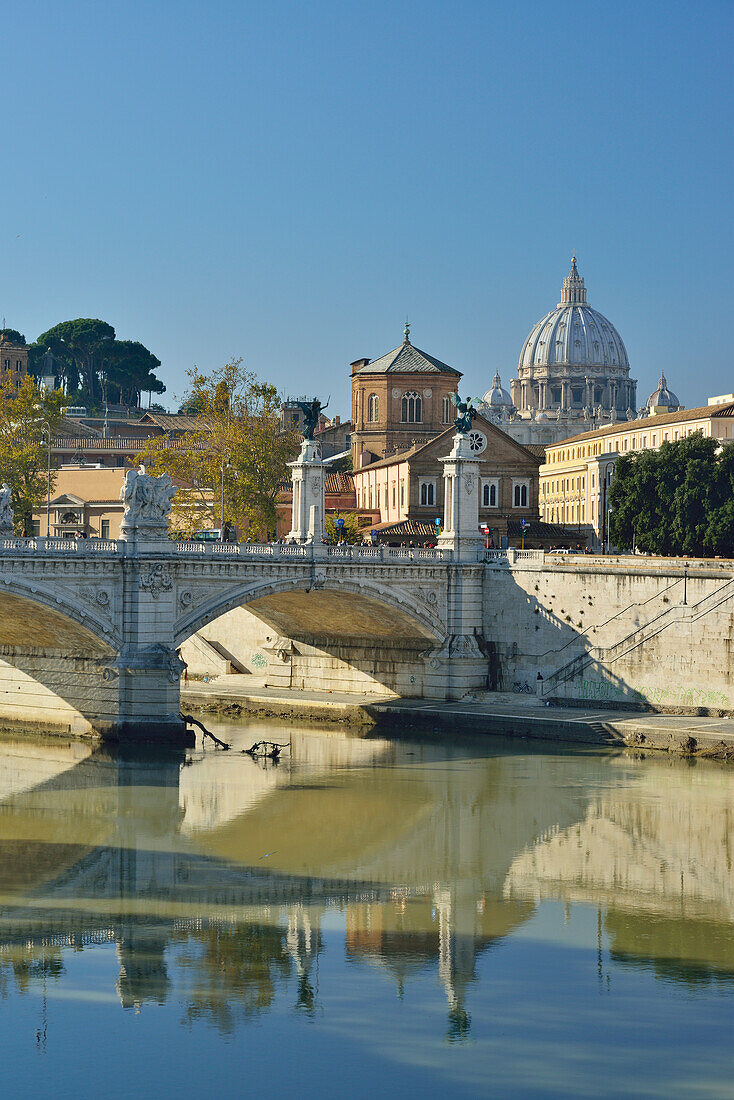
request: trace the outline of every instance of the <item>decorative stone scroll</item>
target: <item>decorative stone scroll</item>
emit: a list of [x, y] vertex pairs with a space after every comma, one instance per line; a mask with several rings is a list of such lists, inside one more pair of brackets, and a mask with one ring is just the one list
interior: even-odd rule
[[157, 600], [162, 593], [171, 591], [173, 584], [171, 571], [161, 562], [152, 564], [148, 571], [140, 574], [140, 587], [148, 591], [153, 599]]
[[11, 500], [11, 489], [7, 484], [3, 484], [0, 488], [0, 537], [13, 537], [13, 512]]
[[120, 498], [124, 506], [124, 514], [121, 526], [121, 537], [166, 538], [168, 529], [168, 521], [172, 506], [172, 502], [177, 490], [168, 474], [153, 476], [146, 473], [145, 467], [141, 466], [138, 470], [127, 471], [120, 494]]

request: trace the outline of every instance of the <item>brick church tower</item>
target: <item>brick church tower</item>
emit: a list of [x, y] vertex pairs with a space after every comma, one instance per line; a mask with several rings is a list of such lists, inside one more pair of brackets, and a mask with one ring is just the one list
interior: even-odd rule
[[428, 442], [448, 427], [454, 419], [454, 407], [448, 395], [457, 392], [461, 372], [411, 345], [409, 325], [406, 321], [403, 343], [377, 360], [361, 359], [351, 364], [352, 384], [352, 418], [354, 426], [351, 437], [353, 465], [356, 469], [409, 448], [415, 443]]

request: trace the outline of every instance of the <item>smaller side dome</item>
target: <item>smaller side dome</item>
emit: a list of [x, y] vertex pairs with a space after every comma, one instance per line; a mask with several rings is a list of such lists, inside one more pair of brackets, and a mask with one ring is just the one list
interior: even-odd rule
[[492, 388], [483, 395], [482, 402], [483, 404], [493, 408], [506, 407], [513, 407], [513, 402], [509, 393], [502, 387], [500, 375], [497, 371], [493, 379]]
[[645, 410], [650, 410], [656, 407], [665, 407], [672, 411], [678, 410], [681, 406], [678, 397], [668, 388], [666, 379], [664, 373], [661, 373], [657, 389], [648, 398], [645, 405]]

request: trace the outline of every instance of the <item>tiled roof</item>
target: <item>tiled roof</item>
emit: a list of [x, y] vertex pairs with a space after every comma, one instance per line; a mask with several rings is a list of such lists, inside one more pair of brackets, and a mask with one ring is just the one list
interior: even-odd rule
[[[410, 448], [393, 454], [385, 458], [359, 468], [358, 473], [391, 465], [400, 462], [412, 456], [424, 447], [429, 443], [415, 443]], [[432, 438], [429, 442], [433, 442]]]
[[354, 481], [351, 473], [347, 472], [326, 472], [324, 484], [326, 493], [343, 493], [354, 492]]
[[176, 430], [183, 431], [202, 431], [207, 430], [209, 426], [203, 418], [181, 414], [161, 414], [148, 412], [140, 419], [139, 423], [152, 423], [166, 431]]
[[424, 537], [436, 534], [436, 528], [433, 524], [408, 519], [402, 521], [381, 523], [373, 525], [369, 530], [375, 530], [381, 534], [408, 535], [413, 535]]
[[721, 405], [707, 406], [657, 415], [609, 425], [602, 428], [572, 436], [553, 444], [549, 444], [546, 449], [576, 444], [576, 443], [605, 437], [620, 431], [628, 431], [653, 430], [659, 426], [686, 421], [718, 417], [734, 417], [734, 403], [726, 403]]
[[357, 373], [371, 374], [378, 373], [446, 373], [461, 377], [461, 372], [417, 348], [407, 341], [376, 360], [362, 367]]
[[[324, 486], [326, 494], [333, 494], [354, 493], [354, 484], [353, 477], [351, 472], [325, 472]], [[279, 492], [292, 493], [292, 484], [289, 479], [280, 483], [279, 488]]]
[[521, 444], [524, 448], [537, 458], [538, 458], [544, 463], [545, 459], [546, 445], [540, 444]]
[[54, 429], [54, 439], [67, 438], [92, 438], [97, 437], [97, 433], [94, 429], [75, 420], [62, 416]]

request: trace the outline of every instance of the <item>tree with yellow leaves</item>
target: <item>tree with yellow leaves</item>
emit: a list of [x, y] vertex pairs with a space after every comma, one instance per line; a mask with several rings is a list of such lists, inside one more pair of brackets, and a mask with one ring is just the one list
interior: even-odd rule
[[221, 518], [256, 537], [274, 537], [276, 529], [276, 502], [281, 485], [289, 476], [288, 462], [296, 457], [300, 436], [292, 430], [283, 431], [279, 422], [280, 400], [276, 388], [259, 380], [242, 366], [242, 360], [235, 360], [207, 376], [196, 370], [189, 371], [190, 385], [185, 400], [186, 407], [197, 410], [194, 428], [174, 442], [167, 436], [153, 438], [137, 460], [151, 466], [156, 474], [168, 473], [181, 488], [174, 501], [171, 528], [182, 533], [191, 533], [202, 528], [219, 526]]
[[[60, 392], [44, 393], [39, 390], [30, 376], [25, 376], [16, 390], [11, 382], [0, 386], [0, 484], [6, 483], [11, 487], [15, 534], [28, 536], [32, 534], [32, 509], [39, 507], [46, 499], [48, 483], [48, 432], [52, 435], [60, 420], [60, 406], [63, 396]], [[51, 471], [52, 488], [54, 475]]]

